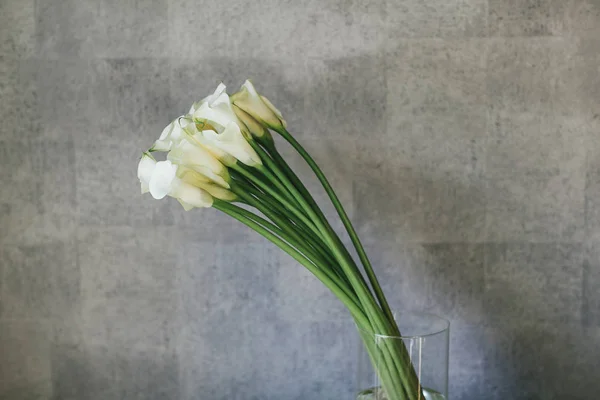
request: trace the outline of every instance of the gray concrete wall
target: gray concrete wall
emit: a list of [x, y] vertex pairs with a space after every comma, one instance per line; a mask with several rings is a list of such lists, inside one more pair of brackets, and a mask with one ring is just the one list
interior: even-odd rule
[[[158, 202], [139, 195], [136, 167], [140, 151], [148, 147], [167, 123], [223, 81], [235, 90], [248, 76], [284, 112], [291, 129], [321, 163], [350, 212], [395, 308], [414, 308], [438, 313], [451, 319], [451, 399], [590, 399], [600, 390], [600, 143], [600, 2], [596, 0], [298, 0], [288, 1], [100, 0], [0, 0], [0, 399], [180, 399], [217, 400], [350, 399], [355, 367], [355, 337], [346, 311], [315, 279], [275, 247], [211, 209], [185, 213], [175, 201]], [[283, 146], [299, 173], [317, 190], [307, 168]]]

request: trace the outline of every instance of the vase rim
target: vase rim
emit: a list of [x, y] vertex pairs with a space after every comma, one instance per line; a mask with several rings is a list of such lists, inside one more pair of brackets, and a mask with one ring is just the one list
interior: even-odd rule
[[[401, 311], [397, 313], [394, 312], [394, 318], [398, 321], [400, 317], [409, 315], [415, 317], [426, 317], [436, 321], [441, 324], [438, 328], [419, 334], [402, 335], [398, 336], [373, 333], [373, 337], [381, 339], [408, 339], [423, 338], [437, 335], [449, 330], [451, 321], [436, 314], [428, 312], [414, 311], [408, 310], [406, 311]], [[360, 327], [356, 326], [359, 330], [369, 334], [371, 334]]]

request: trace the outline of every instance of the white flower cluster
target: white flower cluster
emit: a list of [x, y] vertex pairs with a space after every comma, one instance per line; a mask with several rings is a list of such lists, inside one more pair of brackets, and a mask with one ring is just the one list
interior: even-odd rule
[[[161, 199], [168, 195], [177, 199], [186, 210], [196, 207], [211, 207], [214, 198], [230, 201], [236, 200], [236, 195], [229, 190], [231, 180], [228, 168], [240, 163], [253, 167], [262, 166], [262, 160], [251, 145], [252, 137], [261, 137], [266, 134], [268, 128], [275, 129], [286, 126], [281, 114], [266, 98], [257, 93], [250, 81], [246, 81], [239, 92], [230, 97], [226, 92], [226, 86], [221, 83], [213, 94], [193, 104], [188, 113], [177, 118], [164, 129], [159, 138], [149, 150], [143, 154], [138, 166], [138, 177], [141, 183], [142, 193], [149, 192], [156, 199]], [[156, 161], [151, 152], [168, 152], [165, 161]]]

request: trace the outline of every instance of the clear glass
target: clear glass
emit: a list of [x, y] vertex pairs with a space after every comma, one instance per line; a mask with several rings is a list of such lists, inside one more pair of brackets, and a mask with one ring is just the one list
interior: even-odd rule
[[[383, 336], [366, 332], [359, 328], [359, 334], [362, 340], [359, 351], [357, 389], [357, 400], [447, 400], [448, 384], [449, 338], [449, 321], [433, 314], [423, 313], [408, 312], [394, 314], [402, 336]], [[411, 368], [404, 362], [404, 368], [397, 366], [403, 360], [410, 359]], [[389, 356], [395, 354], [394, 358]]]

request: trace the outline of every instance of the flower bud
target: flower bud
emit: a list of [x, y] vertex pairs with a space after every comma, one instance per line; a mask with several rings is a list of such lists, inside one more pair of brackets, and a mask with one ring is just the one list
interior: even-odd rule
[[233, 109], [237, 116], [240, 121], [245, 125], [247, 129], [254, 137], [258, 138], [262, 138], [266, 136], [270, 136], [270, 133], [267, 128], [249, 114], [234, 104]]
[[278, 130], [286, 127], [286, 123], [282, 116], [281, 112], [266, 98], [258, 94], [251, 82], [248, 79], [241, 87], [240, 91], [231, 96], [232, 103], [241, 109], [263, 124], [266, 127], [276, 130]]

